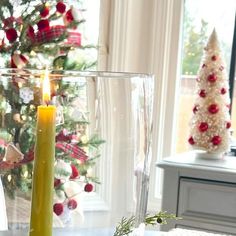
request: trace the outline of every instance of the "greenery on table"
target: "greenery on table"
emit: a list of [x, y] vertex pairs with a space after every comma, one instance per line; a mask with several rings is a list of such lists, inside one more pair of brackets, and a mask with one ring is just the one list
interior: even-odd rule
[[[147, 214], [144, 222], [146, 226], [154, 226], [162, 224], [167, 224], [167, 221], [171, 219], [177, 220], [182, 218], [178, 217], [177, 218], [174, 214], [170, 214], [165, 211], [160, 211], [160, 212], [153, 215]], [[135, 216], [131, 216], [130, 218], [123, 217], [116, 227], [115, 232], [113, 236], [120, 236], [127, 235], [133, 232], [133, 231], [135, 227]]]

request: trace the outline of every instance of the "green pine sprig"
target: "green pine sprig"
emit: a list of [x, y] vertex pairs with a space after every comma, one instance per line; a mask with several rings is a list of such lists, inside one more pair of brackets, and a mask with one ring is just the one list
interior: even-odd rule
[[[144, 221], [145, 225], [155, 226], [161, 224], [167, 224], [167, 221], [171, 219], [177, 220], [181, 219], [181, 218], [174, 215], [175, 214], [170, 214], [165, 211], [161, 211], [153, 215], [147, 214]], [[131, 216], [130, 218], [123, 217], [116, 227], [115, 232], [113, 236], [120, 236], [127, 235], [133, 231], [135, 226], [135, 216]]]
[[118, 236], [127, 235], [132, 232], [135, 224], [135, 218], [136, 217], [132, 216], [129, 218], [122, 217], [124, 218], [122, 218], [120, 223], [116, 226], [116, 230], [115, 231], [114, 236]]

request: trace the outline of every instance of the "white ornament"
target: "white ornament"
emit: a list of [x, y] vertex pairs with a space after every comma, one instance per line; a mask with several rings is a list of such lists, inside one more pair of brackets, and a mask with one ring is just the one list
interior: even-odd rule
[[64, 119], [63, 106], [60, 105], [56, 107], [56, 125], [60, 125], [64, 124]]
[[34, 99], [34, 94], [32, 89], [28, 87], [24, 87], [20, 88], [20, 97], [23, 101], [26, 105], [27, 104]]
[[83, 119], [84, 114], [85, 113], [81, 112], [81, 110], [74, 108], [71, 110], [70, 116], [74, 121], [78, 121], [82, 119]]
[[72, 105], [69, 109], [69, 114], [71, 118], [75, 121], [79, 121], [85, 119], [87, 119], [87, 115], [86, 114], [87, 112], [85, 103], [81, 99], [77, 99], [73, 101]]
[[64, 109], [63, 107], [58, 100], [58, 96], [54, 96], [52, 99], [52, 103], [56, 105], [56, 126], [64, 124]]
[[70, 175], [71, 177], [72, 171], [70, 164], [65, 162], [66, 161], [60, 160], [59, 159], [55, 165], [55, 178], [65, 180], [69, 179]]
[[64, 185], [64, 190], [67, 196], [70, 197], [71, 197], [75, 195], [79, 197], [80, 193], [84, 192], [83, 191], [83, 183], [78, 182], [74, 181], [67, 181]]

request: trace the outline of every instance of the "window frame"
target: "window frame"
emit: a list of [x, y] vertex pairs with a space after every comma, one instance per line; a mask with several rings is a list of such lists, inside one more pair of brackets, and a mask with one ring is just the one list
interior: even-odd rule
[[[232, 48], [230, 64], [229, 75], [229, 88], [230, 100], [233, 101], [234, 92], [235, 76], [236, 60], [236, 12], [235, 14], [234, 31], [233, 37]], [[231, 115], [233, 103], [231, 103], [231, 106], [230, 113]]]

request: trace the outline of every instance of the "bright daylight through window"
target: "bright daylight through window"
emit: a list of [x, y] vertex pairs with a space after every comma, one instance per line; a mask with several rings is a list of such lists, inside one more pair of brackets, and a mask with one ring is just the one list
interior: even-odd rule
[[[181, 74], [179, 80], [179, 90], [177, 115], [176, 142], [176, 147], [175, 149], [176, 153], [184, 152], [189, 150], [188, 144], [189, 128], [189, 123], [192, 113], [192, 109], [195, 97], [196, 79], [202, 56], [204, 47], [206, 44], [207, 40], [214, 28], [216, 29], [221, 45], [222, 53], [225, 59], [227, 67], [227, 72], [229, 72], [234, 27], [236, 4], [236, 0], [227, 0], [227, 3], [223, 0], [214, 1], [210, 0], [185, 0], [182, 32], [183, 38], [182, 43]], [[234, 97], [232, 101], [233, 106], [232, 113], [232, 128], [234, 131], [234, 137], [236, 137], [236, 93], [234, 90]]]

